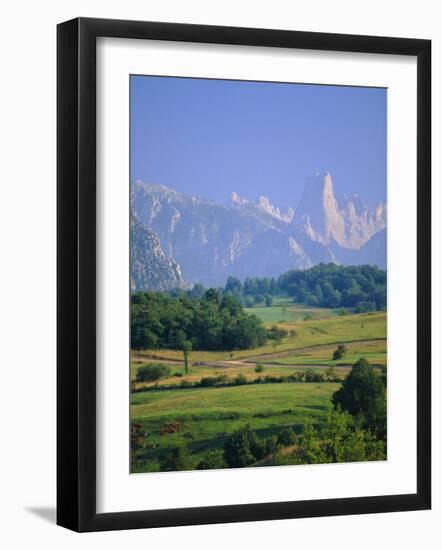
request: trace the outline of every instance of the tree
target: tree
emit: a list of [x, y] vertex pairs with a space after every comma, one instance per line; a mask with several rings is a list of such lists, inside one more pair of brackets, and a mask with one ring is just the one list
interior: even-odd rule
[[266, 295], [265, 296], [265, 303], [266, 307], [272, 307], [273, 303], [273, 298], [268, 294]]
[[272, 455], [277, 452], [277, 451], [281, 446], [281, 444], [277, 435], [271, 435], [265, 439], [264, 443], [263, 456], [270, 455]]
[[225, 288], [226, 293], [228, 291], [232, 292], [232, 294], [237, 295], [241, 295], [243, 290], [243, 286], [241, 282], [238, 278], [231, 276], [229, 276], [226, 283]]
[[273, 326], [267, 331], [267, 335], [269, 339], [274, 341], [276, 345], [277, 344], [280, 344], [283, 338], [287, 336], [288, 332], [284, 329], [282, 329], [275, 325], [271, 325]]
[[337, 348], [333, 353], [333, 360], [340, 360], [344, 356], [347, 351], [347, 347], [343, 344], [339, 344]]
[[197, 465], [196, 469], [200, 470], [209, 469], [222, 469], [228, 467], [224, 459], [224, 454], [222, 450], [214, 450], [206, 453]]
[[330, 462], [340, 462], [344, 461], [344, 454], [343, 441], [348, 434], [351, 421], [351, 416], [347, 413], [343, 413], [338, 406], [337, 409], [328, 411], [325, 424], [321, 434], [322, 438], [326, 443], [324, 450], [328, 457]]
[[360, 301], [359, 303], [358, 301], [355, 311], [357, 313], [365, 313], [376, 310], [376, 304], [375, 302], [367, 301]]
[[335, 407], [340, 407], [358, 419], [363, 426], [370, 429], [380, 437], [385, 437], [386, 433], [386, 389], [381, 377], [377, 374], [369, 363], [365, 358], [361, 358], [356, 362], [351, 371], [344, 381], [340, 389], [334, 393], [332, 400]]
[[322, 449], [319, 442], [319, 435], [313, 426], [310, 420], [307, 420], [304, 425], [299, 448], [295, 453], [294, 458], [294, 463], [301, 464], [310, 464], [327, 463], [327, 457], [325, 453]]
[[257, 460], [253, 451], [256, 451], [259, 445], [257, 437], [254, 431], [251, 430], [250, 425], [247, 425], [232, 433], [231, 435], [226, 441], [224, 445], [224, 458], [228, 466], [233, 468], [249, 466]]
[[308, 294], [305, 300], [306, 304], [313, 307], [321, 305], [319, 300], [315, 294]]
[[164, 455], [159, 458], [160, 471], [177, 471], [192, 470], [193, 466], [192, 461], [186, 449], [181, 447], [179, 448], [174, 448], [167, 451]]
[[200, 283], [196, 283], [193, 287], [189, 292], [190, 299], [199, 300], [204, 296], [205, 291], [205, 287]]
[[189, 367], [188, 363], [189, 355], [192, 350], [192, 344], [189, 340], [185, 340], [183, 343], [182, 347], [184, 358], [185, 371], [186, 375], [189, 373]]
[[294, 432], [291, 428], [287, 428], [278, 433], [278, 441], [281, 446], [288, 446], [293, 445], [296, 441], [296, 436]]

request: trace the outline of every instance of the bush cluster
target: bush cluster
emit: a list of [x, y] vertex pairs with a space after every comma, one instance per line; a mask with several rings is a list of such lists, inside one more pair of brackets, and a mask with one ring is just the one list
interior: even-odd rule
[[170, 376], [172, 370], [167, 365], [157, 364], [146, 364], [138, 368], [136, 376], [136, 380], [139, 382], [152, 382], [157, 381], [163, 378]]
[[[337, 382], [341, 380], [336, 374], [332, 367], [325, 373], [309, 369], [305, 371], [298, 371], [288, 375], [277, 376], [271, 375], [260, 376], [254, 379], [249, 379], [244, 375], [240, 373], [234, 378], [230, 378], [226, 375], [203, 377], [198, 381], [190, 381], [186, 379], [181, 380], [179, 384], [170, 384], [156, 385], [152, 387], [136, 388], [132, 390], [135, 393], [143, 391], [183, 389], [218, 387], [240, 386], [244, 385], [261, 384], [286, 383], [312, 383]], [[146, 382], [152, 380], [142, 380]]]
[[288, 428], [284, 429], [278, 434], [274, 434], [264, 438], [259, 438], [249, 425], [247, 425], [232, 433], [224, 443], [224, 459], [228, 467], [232, 468], [245, 467], [276, 453], [281, 447], [291, 445], [296, 441], [296, 436], [292, 429]]

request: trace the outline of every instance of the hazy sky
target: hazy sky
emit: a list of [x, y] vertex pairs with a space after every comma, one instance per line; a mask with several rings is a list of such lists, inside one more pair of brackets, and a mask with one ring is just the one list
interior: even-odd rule
[[225, 203], [233, 190], [251, 200], [265, 194], [277, 206], [297, 205], [307, 177], [327, 170], [331, 172], [336, 194], [358, 194], [370, 206], [386, 198], [386, 103], [387, 93], [386, 89], [253, 82], [140, 76], [131, 76], [131, 179], [163, 184], [185, 194], [194, 194]]

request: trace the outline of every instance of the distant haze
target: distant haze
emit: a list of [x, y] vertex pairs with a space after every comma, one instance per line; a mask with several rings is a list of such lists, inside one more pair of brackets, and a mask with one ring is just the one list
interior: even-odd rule
[[186, 195], [196, 195], [227, 204], [231, 191], [253, 200], [264, 194], [279, 208], [297, 205], [307, 178], [319, 172], [331, 171], [336, 196], [358, 194], [370, 207], [386, 200], [386, 89], [373, 88], [287, 84], [163, 77], [131, 76], [131, 181], [139, 180], [166, 185]]

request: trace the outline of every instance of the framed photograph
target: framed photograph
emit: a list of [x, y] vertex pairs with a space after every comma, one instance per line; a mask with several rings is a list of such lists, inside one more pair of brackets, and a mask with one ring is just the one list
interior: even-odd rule
[[76, 532], [430, 509], [431, 503], [430, 226], [431, 44], [428, 40], [81, 18], [58, 25], [58, 524]]

